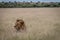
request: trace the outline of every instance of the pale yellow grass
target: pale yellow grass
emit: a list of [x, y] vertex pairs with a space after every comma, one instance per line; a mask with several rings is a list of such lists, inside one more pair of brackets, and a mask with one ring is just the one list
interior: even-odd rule
[[[60, 40], [60, 8], [0, 8], [0, 40]], [[27, 28], [26, 32], [16, 32], [16, 31], [13, 26], [14, 26], [14, 24], [17, 18], [21, 18], [25, 21], [26, 27]]]

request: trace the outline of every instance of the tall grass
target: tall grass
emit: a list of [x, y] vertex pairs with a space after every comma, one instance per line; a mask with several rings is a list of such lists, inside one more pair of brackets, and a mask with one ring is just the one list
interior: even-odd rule
[[[27, 11], [24, 10], [21, 12], [21, 9], [19, 9], [20, 11], [18, 11], [16, 10], [17, 13], [14, 12], [8, 9], [7, 12], [1, 12], [4, 16], [2, 16], [2, 18], [0, 17], [1, 19], [0, 19], [0, 40], [60, 40], [60, 16], [59, 16], [60, 14], [56, 13], [54, 10], [53, 12], [50, 9], [49, 12], [47, 13], [48, 10], [46, 9], [47, 10], [46, 13], [41, 10], [41, 11], [39, 11], [40, 9], [39, 10], [38, 9], [35, 9], [31, 11], [31, 10], [30, 11], [27, 9]], [[14, 23], [15, 23], [16, 18], [21, 17], [24, 19], [26, 26], [27, 29], [26, 32], [16, 32], [16, 31], [13, 26], [14, 26]], [[55, 13], [55, 14], [51, 14], [51, 13]], [[11, 11], [11, 13], [9, 13]], [[21, 15], [20, 13], [22, 13]], [[32, 13], [31, 15], [30, 13]], [[25, 14], [24, 14], [25, 11]], [[14, 10], [15, 11], [15, 9]], [[18, 13], [18, 12], [20, 12]], [[50, 12], [52, 12], [50, 13]], [[6, 13], [4, 14], [4, 13]], [[3, 11], [3, 10], [2, 10]], [[37, 11], [38, 10], [38, 11]], [[45, 10], [44, 11], [45, 11]], [[9, 12], [8, 12], [9, 11]], [[36, 11], [36, 12], [35, 11]], [[41, 12], [42, 11], [42, 12]], [[40, 13], [41, 12], [41, 13]]]

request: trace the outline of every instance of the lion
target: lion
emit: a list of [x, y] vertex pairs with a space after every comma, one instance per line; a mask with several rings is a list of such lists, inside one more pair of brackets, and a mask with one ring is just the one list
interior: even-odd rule
[[22, 30], [26, 30], [25, 21], [24, 23], [23, 19], [17, 19], [15, 23], [15, 26], [14, 27], [17, 31]]

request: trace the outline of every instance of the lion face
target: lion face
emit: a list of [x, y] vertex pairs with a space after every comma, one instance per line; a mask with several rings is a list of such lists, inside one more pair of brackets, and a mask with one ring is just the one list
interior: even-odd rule
[[20, 30], [24, 30], [25, 28], [25, 24], [23, 20], [21, 19], [17, 19], [14, 27], [17, 31]]

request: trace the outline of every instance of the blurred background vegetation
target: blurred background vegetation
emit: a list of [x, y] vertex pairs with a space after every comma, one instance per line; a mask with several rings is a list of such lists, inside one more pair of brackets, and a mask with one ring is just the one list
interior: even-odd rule
[[0, 8], [31, 8], [35, 7], [33, 8], [37, 7], [35, 8], [46, 7], [60, 7], [60, 2], [39, 2], [41, 1], [35, 2], [31, 2], [33, 1], [28, 2], [22, 1], [24, 2], [15, 2], [17, 1], [11, 2], [12, 1], [6, 2], [2, 1], [1, 3], [0, 1]]

